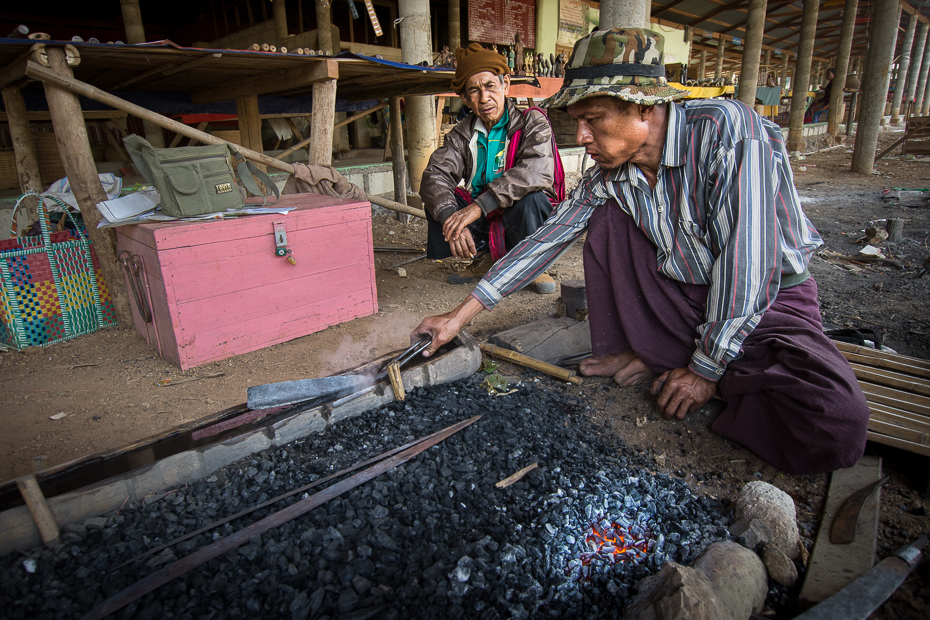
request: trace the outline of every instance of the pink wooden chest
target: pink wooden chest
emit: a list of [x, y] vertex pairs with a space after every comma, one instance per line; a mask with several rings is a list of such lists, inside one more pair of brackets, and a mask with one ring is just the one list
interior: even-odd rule
[[[369, 202], [342, 201], [313, 193], [282, 196], [275, 206], [296, 208], [287, 214], [256, 215], [220, 221], [131, 225], [117, 228], [118, 249], [139, 256], [144, 266], [153, 321], [146, 323], [132, 300], [134, 325], [161, 356], [186, 369], [294, 339], [352, 319], [377, 313], [377, 304], [371, 228], [371, 211]], [[275, 223], [284, 223], [288, 245], [296, 264], [276, 254]], [[129, 294], [133, 297], [131, 283], [127, 282]]]

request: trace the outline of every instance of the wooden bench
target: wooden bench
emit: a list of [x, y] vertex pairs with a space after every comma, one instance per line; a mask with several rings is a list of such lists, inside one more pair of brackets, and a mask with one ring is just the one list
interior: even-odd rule
[[930, 154], [930, 116], [922, 116], [920, 117], [910, 117], [907, 121], [905, 128], [905, 141], [903, 145], [903, 154]]
[[902, 154], [930, 154], [930, 116], [912, 116], [907, 119], [905, 127], [905, 133], [901, 138], [878, 155], [877, 159], [880, 159], [902, 144]]

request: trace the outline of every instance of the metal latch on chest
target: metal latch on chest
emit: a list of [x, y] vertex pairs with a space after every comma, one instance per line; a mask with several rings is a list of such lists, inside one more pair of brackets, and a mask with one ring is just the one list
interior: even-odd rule
[[281, 257], [285, 257], [291, 265], [296, 265], [296, 260], [294, 257], [291, 249], [287, 248], [288, 243], [284, 221], [274, 221], [273, 225], [275, 241], [275, 254]]

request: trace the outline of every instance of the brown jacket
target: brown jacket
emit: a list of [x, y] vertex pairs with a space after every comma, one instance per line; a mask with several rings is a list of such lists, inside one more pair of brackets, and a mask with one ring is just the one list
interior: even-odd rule
[[[509, 115], [507, 150], [515, 131], [523, 129], [513, 167], [504, 171], [499, 178], [491, 182], [476, 200], [485, 215], [497, 208], [507, 208], [532, 192], [542, 190], [554, 198], [553, 185], [554, 165], [549, 121], [538, 111], [531, 111], [524, 115], [508, 98], [506, 104]], [[472, 112], [445, 136], [444, 145], [433, 153], [423, 175], [420, 191], [424, 206], [433, 218], [442, 223], [458, 209], [454, 195], [454, 189], [462, 179], [470, 192], [477, 146], [476, 124], [477, 116]]]

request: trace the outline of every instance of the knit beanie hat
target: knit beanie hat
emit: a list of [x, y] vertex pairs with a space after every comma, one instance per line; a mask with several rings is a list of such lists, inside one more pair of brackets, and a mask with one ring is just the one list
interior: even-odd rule
[[488, 71], [496, 75], [510, 74], [510, 72], [506, 59], [495, 51], [483, 48], [479, 43], [473, 42], [466, 48], [457, 48], [455, 53], [456, 63], [456, 73], [451, 85], [454, 92], [461, 93], [468, 79], [477, 73]]

